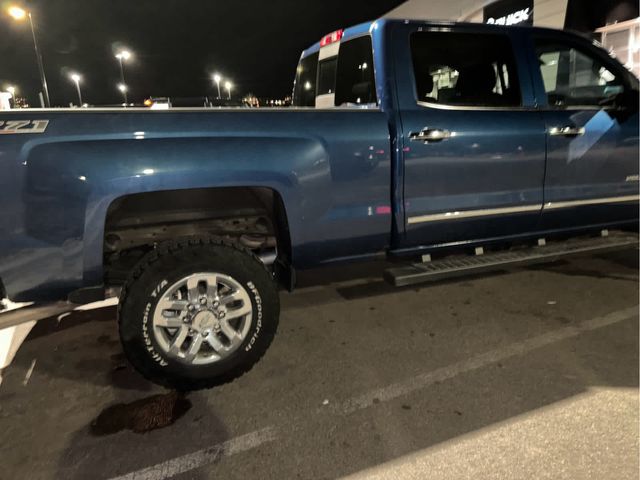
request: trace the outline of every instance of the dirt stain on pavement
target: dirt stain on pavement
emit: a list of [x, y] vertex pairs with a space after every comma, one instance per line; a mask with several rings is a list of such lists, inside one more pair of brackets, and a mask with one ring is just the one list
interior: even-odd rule
[[128, 403], [117, 404], [108, 407], [90, 424], [90, 432], [96, 436], [110, 435], [125, 430], [130, 430], [136, 433], [144, 433], [169, 426], [187, 413], [192, 407], [192, 402], [181, 393], [174, 391], [165, 394], [158, 394]]

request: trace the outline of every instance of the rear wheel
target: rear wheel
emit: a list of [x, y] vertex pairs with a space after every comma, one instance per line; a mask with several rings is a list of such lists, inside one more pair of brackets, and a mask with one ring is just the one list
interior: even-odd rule
[[142, 259], [124, 286], [119, 309], [120, 335], [125, 353], [136, 369], [152, 382], [183, 390], [206, 388], [230, 381], [248, 371], [259, 359], [271, 343], [278, 323], [279, 305], [277, 289], [269, 273], [260, 260], [249, 251], [216, 239], [192, 239], [163, 244]]

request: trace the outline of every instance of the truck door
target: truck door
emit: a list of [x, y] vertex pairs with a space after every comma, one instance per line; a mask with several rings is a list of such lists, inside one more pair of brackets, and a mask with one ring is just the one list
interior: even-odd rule
[[396, 64], [397, 92], [402, 127], [401, 140], [404, 187], [405, 235], [402, 247], [407, 248], [508, 236], [534, 230], [542, 207], [545, 160], [545, 138], [543, 120], [535, 107], [526, 54], [518, 54], [526, 40], [523, 32], [472, 26], [459, 26], [452, 28], [409, 26], [394, 31], [393, 40]]
[[533, 35], [535, 57], [530, 62], [535, 65], [534, 84], [546, 125], [548, 151], [544, 195], [544, 206], [541, 222], [542, 229], [560, 229], [638, 220], [638, 108], [637, 81], [605, 52], [586, 41], [555, 32], [543, 32]]

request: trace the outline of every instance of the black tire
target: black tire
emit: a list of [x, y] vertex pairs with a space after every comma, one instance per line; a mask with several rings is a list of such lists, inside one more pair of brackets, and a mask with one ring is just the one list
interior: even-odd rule
[[[154, 383], [184, 391], [208, 388], [231, 381], [245, 373], [260, 359], [269, 346], [275, 334], [279, 318], [279, 299], [277, 287], [270, 274], [258, 257], [242, 247], [216, 238], [191, 238], [183, 240], [163, 243], [143, 257], [131, 273], [122, 290], [118, 311], [120, 337], [125, 354], [134, 367], [146, 378]], [[150, 317], [163, 293], [174, 283], [192, 273], [213, 271], [230, 276], [242, 285], [249, 294], [253, 309], [250, 329], [241, 346], [227, 357], [210, 364], [194, 365], [178, 361], [163, 352], [153, 334], [146, 334]]]

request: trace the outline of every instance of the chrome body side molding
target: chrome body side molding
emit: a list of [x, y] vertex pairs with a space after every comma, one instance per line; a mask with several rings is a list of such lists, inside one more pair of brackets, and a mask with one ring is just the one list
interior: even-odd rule
[[544, 203], [544, 209], [550, 209], [567, 208], [577, 206], [581, 206], [602, 204], [617, 203], [636, 202], [640, 200], [640, 195], [630, 195], [626, 196], [622, 196], [601, 198], [596, 198], [580, 200], [553, 202]]
[[616, 203], [623, 203], [640, 201], [640, 195], [621, 196], [556, 202], [550, 202], [543, 204], [528, 205], [488, 209], [468, 210], [438, 213], [409, 217], [407, 221], [409, 225], [421, 223], [473, 218], [478, 217], [502, 215], [509, 214], [530, 212], [538, 210], [547, 210], [580, 206]]

